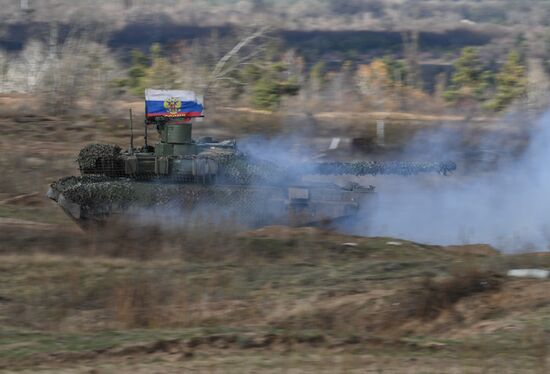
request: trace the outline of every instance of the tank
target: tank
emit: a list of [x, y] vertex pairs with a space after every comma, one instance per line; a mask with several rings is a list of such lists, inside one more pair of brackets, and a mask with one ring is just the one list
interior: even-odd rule
[[[342, 186], [337, 184], [306, 182], [303, 177], [307, 175], [364, 175], [397, 174], [407, 175], [430, 172], [447, 174], [456, 168], [453, 162], [433, 163], [386, 162], [359, 161], [355, 162], [323, 162], [303, 161], [289, 165], [279, 164], [241, 152], [234, 140], [218, 141], [208, 138], [193, 140], [192, 135], [193, 121], [203, 116], [203, 99], [191, 91], [167, 90], [146, 90], [145, 121], [145, 141], [143, 146], [134, 148], [133, 135], [128, 149], [124, 150], [117, 145], [91, 144], [82, 149], [77, 158], [80, 175], [65, 177], [51, 184], [47, 196], [58, 204], [68, 216], [84, 228], [97, 227], [117, 219], [147, 221], [161, 217], [174, 223], [190, 220], [233, 222], [252, 227], [275, 224], [298, 226], [313, 225], [345, 219], [356, 214], [365, 200], [372, 197], [375, 191], [373, 186], [363, 186], [353, 183]], [[147, 141], [147, 127], [156, 127], [160, 141], [152, 147]]]

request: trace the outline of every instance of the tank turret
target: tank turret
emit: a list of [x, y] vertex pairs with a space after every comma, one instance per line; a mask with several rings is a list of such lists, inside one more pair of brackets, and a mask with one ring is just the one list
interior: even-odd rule
[[[190, 91], [166, 90], [146, 90], [145, 115], [145, 145], [134, 150], [133, 145], [124, 153], [120, 147], [101, 144], [95, 144], [89, 145], [82, 149], [77, 159], [81, 173], [85, 175], [105, 175], [111, 177], [126, 177], [134, 179], [168, 178], [188, 182], [212, 183], [219, 170], [219, 160], [235, 153], [235, 142], [228, 141], [220, 143], [211, 141], [205, 144], [194, 141], [192, 137], [192, 121], [197, 118], [203, 117], [203, 101], [201, 97]], [[152, 146], [148, 145], [147, 130], [152, 125], [158, 131], [160, 142]]]

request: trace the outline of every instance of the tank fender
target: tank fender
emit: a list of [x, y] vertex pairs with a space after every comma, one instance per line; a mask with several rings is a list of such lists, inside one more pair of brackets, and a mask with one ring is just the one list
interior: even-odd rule
[[71, 216], [76, 219], [80, 219], [81, 215], [81, 206], [65, 198], [65, 196], [61, 193], [58, 197], [58, 204]]
[[58, 194], [60, 193], [55, 190], [50, 186], [48, 189], [47, 194], [46, 192], [46, 197], [52, 200], [57, 201], [58, 199]]

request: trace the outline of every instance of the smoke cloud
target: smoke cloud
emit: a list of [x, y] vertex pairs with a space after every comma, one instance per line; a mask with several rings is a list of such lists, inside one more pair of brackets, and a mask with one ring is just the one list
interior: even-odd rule
[[[307, 185], [309, 178], [301, 179], [306, 174], [331, 183], [353, 179], [363, 185], [375, 185], [377, 193], [363, 202], [359, 215], [338, 226], [341, 230], [365, 236], [387, 236], [425, 243], [445, 245], [485, 243], [509, 252], [533, 250], [548, 250], [550, 246], [550, 157], [550, 110], [532, 126], [521, 121], [524, 117], [509, 118], [502, 120], [516, 127], [523, 126], [528, 134], [529, 144], [520, 154], [508, 144], [514, 136], [507, 132], [505, 122], [500, 130], [480, 137], [475, 141], [477, 149], [498, 149], [501, 154], [499, 162], [492, 164], [483, 172], [470, 173], [461, 166], [460, 157], [452, 152], [465, 151], [465, 137], [471, 136], [471, 130], [456, 127], [429, 134], [422, 134], [413, 140], [402, 156], [402, 160], [421, 161], [439, 161], [451, 159], [459, 162], [459, 170], [452, 176], [430, 175], [358, 177], [347, 176], [333, 177], [315, 177], [316, 170], [304, 170], [305, 163], [316, 153], [304, 145], [308, 142], [299, 137], [285, 136], [267, 140], [261, 137], [250, 137], [239, 141], [239, 148], [249, 156], [251, 161], [268, 161], [285, 169], [285, 183], [302, 180]], [[246, 210], [238, 203], [223, 205], [206, 202], [199, 204], [190, 212], [174, 204], [169, 214], [163, 206], [158, 212], [146, 211], [144, 222], [156, 221], [164, 215], [163, 226], [197, 224], [206, 222], [208, 226], [220, 226], [227, 228], [276, 224], [285, 212], [277, 210], [265, 220], [269, 205], [269, 197], [249, 191], [246, 198], [259, 204], [246, 204]], [[267, 180], [253, 181], [251, 186], [261, 191], [266, 187], [281, 184], [280, 176], [268, 174]]]
[[[494, 171], [470, 175], [458, 173], [447, 178], [419, 177], [393, 177], [370, 180], [377, 185], [377, 197], [363, 206], [355, 232], [363, 235], [396, 237], [426, 243], [446, 245], [459, 244], [487, 243], [499, 249], [511, 252], [531, 250], [548, 250], [550, 246], [550, 146], [550, 112], [546, 112], [532, 128], [529, 145], [522, 155], [499, 165]], [[481, 144], [498, 143], [499, 139], [491, 137], [481, 140]], [[514, 126], [528, 126], [521, 122], [516, 122]], [[457, 143], [454, 136], [450, 142]], [[414, 144], [411, 149], [419, 150]], [[503, 148], [501, 152], [510, 152]]]

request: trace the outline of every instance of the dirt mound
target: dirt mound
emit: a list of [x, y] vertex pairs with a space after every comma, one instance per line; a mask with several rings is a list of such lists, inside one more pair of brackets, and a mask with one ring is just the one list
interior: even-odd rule
[[249, 238], [260, 238], [283, 239], [287, 239], [297, 237], [313, 237], [325, 235], [327, 234], [327, 231], [319, 228], [313, 227], [294, 227], [274, 225], [272, 226], [267, 226], [256, 230], [250, 231], [245, 232], [240, 234], [240, 237]]
[[397, 314], [391, 317], [391, 320], [406, 320], [412, 318], [421, 320], [425, 322], [435, 319], [444, 312], [453, 309], [454, 305], [466, 298], [479, 294], [498, 291], [502, 284], [503, 278], [500, 274], [490, 271], [471, 268], [455, 273], [450, 276], [440, 279], [433, 277], [426, 277], [406, 291], [405, 294], [399, 295], [401, 307]]
[[500, 255], [499, 251], [488, 245], [482, 244], [473, 244], [471, 245], [454, 245], [443, 247], [445, 250], [462, 255], [488, 256], [495, 256]]
[[[546, 291], [550, 283], [549, 281], [523, 280], [503, 280], [497, 289], [488, 289], [483, 292], [477, 292], [461, 298], [454, 303], [438, 310], [437, 315], [427, 318], [417, 318], [401, 319], [402, 323], [394, 329], [396, 333], [416, 336], [426, 334], [442, 338], [461, 339], [481, 336], [485, 334], [521, 332], [525, 327], [522, 321], [539, 318], [536, 315], [544, 315], [550, 303], [550, 297]], [[435, 297], [432, 303], [438, 301]]]

